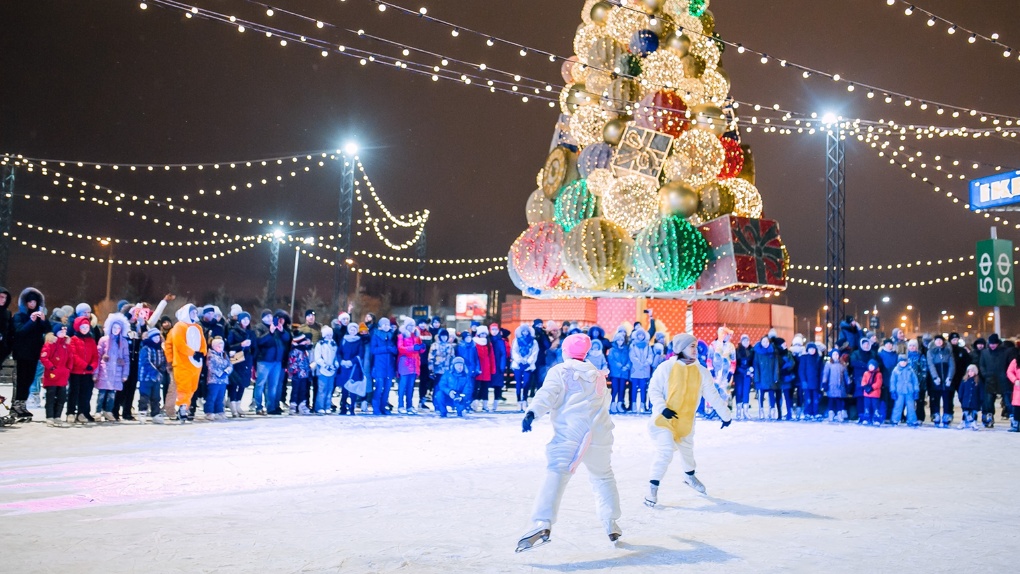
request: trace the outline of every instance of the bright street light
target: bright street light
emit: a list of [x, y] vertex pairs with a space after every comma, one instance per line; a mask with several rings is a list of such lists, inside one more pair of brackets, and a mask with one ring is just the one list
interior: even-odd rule
[[356, 155], [358, 151], [358, 146], [356, 142], [352, 141], [349, 141], [344, 144], [343, 149], [344, 153], [350, 156]]
[[911, 305], [909, 305], [905, 308], [909, 311], [913, 310], [913, 306]]
[[834, 124], [838, 121], [838, 117], [833, 112], [828, 112], [823, 115], [821, 119], [822, 123], [826, 125], [830, 125]]
[[279, 229], [277, 229], [273, 231], [273, 237], [278, 240], [279, 240], [283, 238], [285, 234], [284, 234], [283, 230]]
[[885, 296], [882, 298], [882, 302], [884, 303], [888, 303], [890, 302], [890, 298], [889, 296]]

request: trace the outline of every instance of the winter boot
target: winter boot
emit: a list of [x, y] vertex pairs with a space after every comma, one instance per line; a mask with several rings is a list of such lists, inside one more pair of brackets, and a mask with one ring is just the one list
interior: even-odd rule
[[645, 505], [651, 508], [657, 504], [657, 494], [659, 486], [658, 481], [651, 481], [650, 484], [649, 494], [647, 494], [644, 501]]
[[47, 418], [45, 423], [47, 427], [57, 427], [56, 423], [57, 419], [51, 418]]
[[105, 422], [119, 422], [114, 416], [112, 412], [103, 412], [102, 415], [102, 420]]
[[702, 482], [696, 477], [693, 471], [689, 473], [685, 473], [684, 478], [684, 483], [692, 488], [702, 495], [706, 495], [706, 489]]
[[838, 413], [837, 422], [841, 423], [846, 422], [848, 417], [847, 412], [848, 411], [842, 410]]
[[948, 414], [943, 414], [942, 417], [942, 423], [944, 428], [950, 428], [953, 419], [952, 415]]
[[551, 541], [551, 526], [549, 522], [545, 521], [535, 521], [534, 528], [524, 535], [519, 541], [515, 552], [518, 553], [545, 545]]
[[1014, 418], [1010, 422], [1010, 428], [1007, 432], [1016, 433], [1020, 432], [1020, 421]]
[[622, 531], [614, 519], [602, 521], [607, 534], [611, 542], [615, 542], [619, 540], [622, 535]]

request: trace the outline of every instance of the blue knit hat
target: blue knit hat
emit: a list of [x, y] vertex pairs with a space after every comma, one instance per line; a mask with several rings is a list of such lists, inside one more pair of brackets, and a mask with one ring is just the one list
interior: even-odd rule
[[237, 315], [237, 320], [239, 324], [244, 318], [248, 319], [250, 324], [251, 319], [251, 315], [246, 312], [242, 312]]

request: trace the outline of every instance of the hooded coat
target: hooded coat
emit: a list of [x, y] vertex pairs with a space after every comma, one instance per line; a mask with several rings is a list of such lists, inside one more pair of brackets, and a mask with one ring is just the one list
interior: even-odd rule
[[479, 358], [475, 342], [469, 338], [466, 341], [462, 339], [457, 345], [456, 350], [456, 356], [464, 359], [467, 372], [474, 378], [480, 371]]
[[597, 339], [593, 339], [591, 342], [591, 347], [586, 357], [586, 360], [591, 363], [604, 374], [608, 373], [608, 362], [604, 353], [601, 341]]
[[889, 387], [890, 393], [895, 399], [901, 396], [915, 401], [919, 395], [920, 386], [915, 372], [909, 364], [903, 366], [897, 365], [893, 369], [890, 376]]
[[1000, 343], [994, 351], [989, 346], [981, 352], [978, 362], [980, 375], [984, 384], [985, 393], [1012, 393], [1012, 385], [1005, 374], [1009, 363], [1009, 355], [1006, 348]]
[[329, 337], [321, 336], [318, 342], [314, 345], [312, 353], [312, 364], [313, 372], [320, 376], [331, 377], [335, 375], [339, 368], [339, 351], [330, 328]]
[[755, 388], [759, 391], [772, 391], [777, 390], [779, 385], [780, 363], [779, 359], [776, 354], [776, 347], [771, 343], [767, 348], [760, 342], [753, 347], [753, 376]]
[[517, 328], [513, 342], [511, 346], [511, 368], [516, 371], [522, 369], [529, 371], [533, 371], [536, 369], [539, 347], [534, 335], [534, 329], [530, 326], [526, 325], [522, 325]]
[[[494, 365], [495, 369], [491, 381], [491, 385], [495, 388], [502, 388], [505, 384], [505, 373], [507, 368], [508, 358], [507, 332], [499, 328], [495, 323], [490, 326], [490, 342], [493, 352]], [[493, 326], [497, 327], [498, 331], [496, 335], [492, 335], [491, 330]]]
[[94, 375], [98, 367], [99, 362], [98, 347], [96, 341], [92, 336], [91, 329], [83, 335], [79, 330], [82, 325], [90, 325], [89, 317], [80, 317], [74, 320], [73, 336], [69, 333], [72, 338], [70, 342], [73, 359], [71, 374], [78, 375]]
[[39, 359], [46, 335], [51, 333], [51, 324], [45, 317], [35, 322], [31, 318], [33, 311], [29, 311], [27, 303], [31, 298], [38, 302], [36, 311], [41, 311], [45, 306], [45, 300], [41, 292], [34, 288], [28, 287], [22, 291], [19, 297], [19, 312], [13, 316], [12, 321], [11, 347], [14, 359], [33, 361]]
[[936, 387], [942, 388], [950, 386], [955, 374], [955, 359], [952, 352], [947, 344], [943, 344], [941, 348], [934, 344], [929, 349], [927, 355], [928, 366], [932, 379], [932, 384]]
[[[243, 328], [240, 321], [237, 321], [228, 334], [226, 340], [226, 348], [228, 355], [239, 353], [243, 353], [244, 357], [244, 361], [240, 363], [234, 364], [234, 372], [242, 375], [247, 374], [249, 381], [255, 365], [255, 357], [258, 347], [256, 341], [256, 332], [250, 328], [250, 323], [248, 328]], [[247, 347], [242, 346], [242, 342], [247, 341], [251, 341]]]
[[973, 377], [962, 380], [959, 389], [959, 397], [962, 410], [978, 411], [982, 409], [983, 404], [983, 384], [979, 377]]
[[398, 352], [397, 371], [400, 376], [420, 374], [420, 353], [424, 346], [415, 326], [412, 324], [402, 328], [400, 333], [397, 338], [397, 348]]
[[366, 374], [363, 369], [362, 357], [364, 356], [364, 343], [363, 338], [356, 332], [351, 335], [349, 326], [341, 340], [339, 351], [340, 370], [337, 382], [342, 385], [350, 381], [360, 381], [366, 379]]
[[608, 353], [607, 357], [610, 373], [610, 378], [614, 378], [625, 379], [629, 377], [631, 368], [630, 359], [630, 352], [625, 340], [625, 335], [618, 331], [614, 336], [613, 344]]
[[[800, 388], [807, 390], [817, 391], [820, 390], [823, 365], [823, 360], [815, 343], [808, 343], [805, 349], [805, 353], [800, 356], [798, 360], [798, 377]], [[810, 353], [809, 349], [815, 349], [815, 353]]]
[[643, 380], [651, 378], [654, 359], [655, 359], [654, 352], [650, 343], [648, 333], [641, 327], [635, 329], [632, 335], [632, 341], [629, 351], [630, 373], [631, 379]]
[[69, 340], [71, 336], [60, 337], [50, 334], [41, 352], [40, 361], [44, 367], [44, 373], [42, 381], [43, 387], [67, 387], [73, 364], [73, 357]]
[[836, 398], [847, 398], [847, 388], [849, 384], [849, 375], [846, 366], [840, 361], [831, 361], [825, 363], [823, 371], [822, 382], [823, 386], [827, 392], [827, 396], [831, 399]]
[[476, 336], [473, 340], [475, 344], [478, 358], [478, 369], [475, 380], [489, 383], [491, 382], [496, 371], [496, 366], [493, 346], [488, 336]]
[[381, 328], [377, 328], [371, 335], [370, 354], [372, 358], [371, 363], [371, 372], [374, 378], [379, 379], [392, 379], [396, 374], [396, 359], [398, 350], [394, 334], [392, 329], [385, 331]]
[[[100, 339], [97, 349], [100, 359], [99, 366], [96, 373], [96, 389], [121, 391], [130, 371], [130, 344], [128, 336], [130, 326], [126, 317], [119, 313], [111, 313], [104, 324], [105, 335]], [[120, 325], [120, 333], [116, 335], [112, 334], [114, 325]]]
[[609, 414], [610, 395], [607, 391], [606, 379], [592, 363], [566, 358], [564, 362], [550, 368], [542, 385], [529, 405], [529, 411], [534, 413], [536, 420], [547, 414], [551, 417], [554, 434], [547, 446], [548, 470], [561, 473], [574, 472], [589, 448], [611, 448], [613, 441], [612, 431], [614, 426]]
[[876, 399], [881, 398], [883, 382], [882, 374], [877, 360], [871, 360], [869, 363], [869, 368], [862, 377], [861, 385], [862, 397]]

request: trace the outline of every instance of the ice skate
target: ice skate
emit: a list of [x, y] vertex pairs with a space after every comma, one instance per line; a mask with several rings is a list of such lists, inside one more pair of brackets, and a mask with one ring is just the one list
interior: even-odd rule
[[299, 414], [304, 415], [310, 415], [311, 413], [310, 409], [308, 408], [307, 404], [303, 403], [301, 403], [298, 408], [298, 410]]
[[45, 423], [47, 427], [55, 427], [57, 426], [56, 421], [59, 419], [47, 418]]
[[82, 414], [78, 414], [75, 420], [76, 423], [79, 424], [84, 425], [88, 425], [91, 421], [87, 417], [86, 415]]
[[407, 411], [402, 407], [398, 407], [397, 412], [402, 415], [407, 414]]
[[953, 419], [952, 415], [947, 414], [943, 414], [942, 419], [942, 423], [944, 428], [950, 428]]
[[1020, 432], [1020, 421], [1016, 420], [1017, 419], [1012, 419], [1010, 422], [1010, 429], [1006, 432], [1016, 433]]
[[705, 496], [706, 492], [706, 489], [703, 483], [693, 474], [684, 474], [684, 483], [686, 484], [699, 493]]
[[102, 416], [104, 422], [119, 422], [114, 416], [112, 412], [104, 412], [103, 411]]
[[164, 414], [160, 413], [155, 416], [152, 417], [151, 422], [155, 424], [159, 424], [161, 425], [165, 423], [165, 419]]
[[215, 414], [209, 413], [205, 414], [205, 419], [210, 422], [217, 420]]
[[15, 400], [12, 404], [10, 410], [10, 415], [19, 422], [31, 422], [33, 415], [26, 407], [25, 401], [19, 401]]
[[76, 420], [76, 416], [74, 415], [68, 414], [66, 417], [65, 422], [69, 425], [73, 424]]
[[525, 412], [527, 409], [527, 401], [526, 399], [519, 402], [519, 408], [520, 412]]
[[772, 420], [780, 420], [780, 416], [777, 408], [773, 407], [772, 407], [769, 412], [769, 419]]
[[297, 404], [295, 403], [291, 403], [289, 404], [289, 408], [288, 410], [289, 414], [293, 415], [297, 414]]
[[147, 415], [147, 411], [140, 411], [137, 415], [137, 420], [140, 424], [144, 425], [146, 423]]
[[492, 413], [496, 413], [497, 411], [498, 402], [494, 399], [489, 406], [489, 411]]
[[177, 410], [177, 417], [182, 425], [187, 423], [188, 419], [188, 407], [185, 405], [180, 405]]
[[536, 521], [534, 529], [525, 534], [519, 541], [515, 552], [518, 553], [522, 552], [545, 545], [551, 541], [551, 527], [549, 523], [544, 521]]
[[654, 508], [657, 503], [657, 497], [658, 485], [654, 484], [650, 484], [649, 492], [646, 496], [644, 500], [644, 504], [650, 508]]
[[758, 419], [759, 421], [764, 420], [764, 410], [761, 406], [758, 410]]
[[611, 542], [616, 543], [622, 536], [622, 530], [616, 522], [615, 520], [607, 520], [603, 522], [608, 538]]

